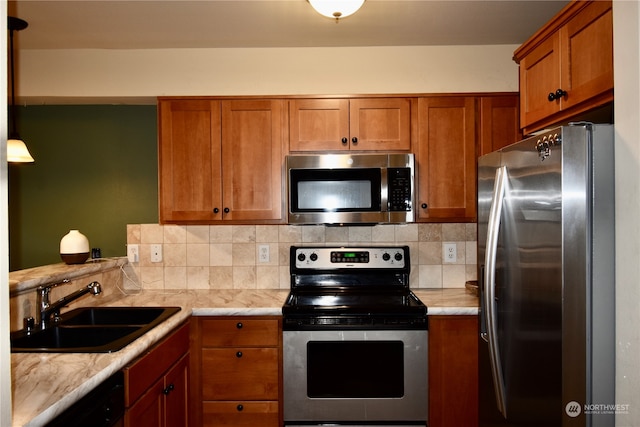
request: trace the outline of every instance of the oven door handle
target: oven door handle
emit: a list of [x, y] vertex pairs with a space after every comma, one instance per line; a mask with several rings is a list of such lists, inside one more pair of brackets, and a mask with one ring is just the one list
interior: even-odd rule
[[485, 254], [484, 283], [484, 297], [482, 302], [485, 310], [486, 331], [481, 337], [487, 341], [489, 350], [489, 355], [497, 405], [502, 415], [506, 418], [506, 412], [505, 389], [498, 341], [496, 303], [496, 265], [498, 242], [501, 220], [501, 213], [505, 195], [507, 171], [506, 167], [502, 166], [496, 170], [492, 200], [488, 222]]

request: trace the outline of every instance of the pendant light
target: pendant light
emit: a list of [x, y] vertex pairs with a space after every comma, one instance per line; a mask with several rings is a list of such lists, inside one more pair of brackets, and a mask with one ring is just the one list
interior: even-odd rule
[[19, 31], [25, 29], [29, 24], [25, 21], [19, 18], [8, 16], [8, 27], [10, 34], [10, 51], [11, 73], [11, 104], [9, 112], [10, 116], [10, 127], [9, 138], [7, 142], [7, 158], [8, 162], [25, 163], [34, 162], [33, 158], [29, 152], [25, 144], [18, 135], [16, 124], [15, 91], [14, 60], [14, 43], [13, 39], [14, 31]]
[[329, 18], [334, 18], [336, 23], [338, 23], [340, 19], [351, 15], [358, 11], [363, 4], [365, 0], [308, 0], [312, 7], [320, 14]]

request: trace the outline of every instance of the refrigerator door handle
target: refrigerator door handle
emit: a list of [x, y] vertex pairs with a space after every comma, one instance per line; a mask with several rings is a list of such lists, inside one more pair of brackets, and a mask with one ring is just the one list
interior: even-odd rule
[[495, 284], [497, 251], [502, 207], [505, 193], [507, 172], [506, 166], [502, 166], [496, 170], [492, 200], [489, 216], [487, 231], [484, 276], [484, 284], [485, 290], [483, 303], [486, 311], [486, 338], [489, 349], [489, 355], [497, 405], [502, 414], [506, 419], [505, 389], [498, 343], [496, 313]]

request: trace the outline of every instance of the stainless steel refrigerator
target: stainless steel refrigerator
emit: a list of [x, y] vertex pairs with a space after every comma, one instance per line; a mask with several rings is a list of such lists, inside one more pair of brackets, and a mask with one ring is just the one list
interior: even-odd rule
[[478, 275], [480, 286], [481, 313], [479, 340], [480, 426], [534, 426], [538, 427], [575, 426], [612, 427], [616, 410], [614, 392], [614, 273], [614, 161], [613, 126], [579, 123], [549, 130], [479, 158], [478, 168]]

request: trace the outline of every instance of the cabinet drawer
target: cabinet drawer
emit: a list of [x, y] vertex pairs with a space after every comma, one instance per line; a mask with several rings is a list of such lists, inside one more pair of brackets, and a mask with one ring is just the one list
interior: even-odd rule
[[237, 319], [221, 319], [203, 320], [201, 323], [202, 345], [204, 347], [261, 346], [277, 346], [279, 342], [278, 319]]
[[150, 351], [123, 369], [125, 376], [125, 406], [129, 407], [148, 389], [174, 364], [189, 350], [189, 323], [186, 323], [162, 341]]
[[238, 402], [203, 402], [203, 426], [221, 427], [225, 426], [242, 427], [278, 427], [278, 401], [252, 402], [236, 401]]
[[201, 376], [203, 400], [278, 400], [279, 371], [278, 358], [279, 352], [277, 348], [219, 348], [219, 349], [202, 349], [202, 372]]

